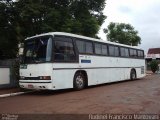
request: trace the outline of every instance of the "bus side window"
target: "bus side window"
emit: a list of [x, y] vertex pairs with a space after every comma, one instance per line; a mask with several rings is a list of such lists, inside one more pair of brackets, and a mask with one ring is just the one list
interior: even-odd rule
[[115, 51], [115, 56], [118, 57], [119, 55], [119, 47], [116, 46], [114, 47]]
[[130, 57], [135, 58], [137, 57], [137, 50], [131, 49], [130, 50]]
[[144, 55], [142, 50], [138, 50], [138, 57], [140, 58], [144, 58]]
[[110, 56], [114, 56], [118, 57], [119, 55], [119, 47], [111, 45], [109, 45], [109, 54]]
[[102, 45], [102, 55], [108, 55], [107, 45]]
[[136, 59], [137, 55], [137, 50], [134, 50], [134, 56]]
[[115, 56], [115, 51], [114, 46], [110, 45], [109, 46], [109, 55], [111, 56]]
[[142, 57], [143, 59], [144, 57], [144, 51], [141, 51]]
[[129, 55], [129, 53], [128, 48], [120, 47], [120, 52], [122, 57], [128, 57]]
[[125, 48], [121, 47], [120, 48], [120, 52], [122, 57], [125, 57]]
[[79, 53], [85, 53], [85, 42], [80, 40], [76, 40], [76, 45], [78, 49]]
[[134, 53], [133, 49], [129, 49], [130, 53], [130, 57], [134, 57]]
[[64, 61], [68, 62], [71, 61], [75, 61], [76, 59], [75, 51], [74, 50], [73, 43], [69, 41], [57, 40], [55, 40], [54, 52], [55, 52], [54, 60], [57, 61]]
[[93, 46], [92, 42], [83, 40], [81, 39], [77, 40], [76, 41], [76, 45], [78, 49], [79, 53], [90, 54], [94, 53], [93, 52]]
[[93, 52], [93, 46], [92, 42], [87, 42], [86, 40], [85, 44], [86, 50], [85, 52], [89, 54], [92, 54]]
[[141, 51], [138, 50], [138, 57], [141, 58]]
[[128, 57], [129, 57], [129, 49], [127, 48], [125, 48], [125, 56]]
[[102, 48], [101, 44], [95, 43], [95, 53], [97, 54], [101, 54], [102, 52]]

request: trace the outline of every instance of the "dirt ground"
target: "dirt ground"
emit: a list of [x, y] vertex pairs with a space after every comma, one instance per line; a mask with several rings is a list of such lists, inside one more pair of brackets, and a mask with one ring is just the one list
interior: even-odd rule
[[95, 114], [99, 114], [97, 113], [103, 114], [107, 113], [122, 114], [131, 114], [135, 113], [142, 114], [160, 114], [160, 75], [154, 74], [149, 75], [142, 79], [131, 81], [127, 81], [109, 84], [94, 86], [88, 88], [80, 91], [75, 91], [71, 89], [69, 90], [49, 91], [45, 91], [35, 92], [27, 94], [16, 96], [4, 98], [0, 98], [0, 113], [29, 114]]
[[5, 94], [11, 93], [20, 92], [21, 91], [20, 88], [7, 88], [3, 89], [0, 89], [0, 95]]

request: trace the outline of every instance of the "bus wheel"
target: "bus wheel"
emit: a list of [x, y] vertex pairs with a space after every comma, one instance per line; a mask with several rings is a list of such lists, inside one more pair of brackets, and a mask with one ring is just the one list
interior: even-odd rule
[[75, 74], [74, 79], [74, 84], [73, 82], [74, 85], [74, 89], [79, 90], [83, 89], [85, 86], [85, 76], [80, 72], [79, 72]]
[[136, 79], [136, 71], [133, 69], [132, 68], [130, 75], [130, 79], [132, 80]]

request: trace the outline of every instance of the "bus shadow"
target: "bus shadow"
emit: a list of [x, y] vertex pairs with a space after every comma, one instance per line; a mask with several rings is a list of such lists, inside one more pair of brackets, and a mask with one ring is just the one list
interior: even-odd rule
[[33, 95], [36, 96], [34, 95], [43, 96], [47, 96], [56, 95], [68, 93], [73, 92], [75, 91], [72, 89], [63, 89], [61, 90], [35, 90], [32, 92], [26, 94], [29, 95]]
[[[43, 96], [48, 96], [57, 95], [70, 93], [74, 92], [78, 92], [72, 88], [69, 89], [55, 90], [35, 90], [32, 92], [27, 93], [27, 95], [33, 95], [36, 96], [34, 95]], [[129, 80], [119, 81], [107, 83], [95, 85], [89, 86], [86, 88], [82, 90], [79, 91], [81, 91], [89, 89], [102, 87], [110, 85], [115, 85], [124, 83], [133, 82], [145, 79], [143, 78], [141, 79]]]
[[116, 85], [125, 83], [134, 82], [141, 80], [144, 80], [144, 78], [140, 78], [142, 79], [129, 80], [131, 79], [121, 81], [117, 81], [106, 83], [104, 83], [96, 85], [88, 86], [87, 89], [90, 89], [98, 87], [102, 87], [110, 85]]

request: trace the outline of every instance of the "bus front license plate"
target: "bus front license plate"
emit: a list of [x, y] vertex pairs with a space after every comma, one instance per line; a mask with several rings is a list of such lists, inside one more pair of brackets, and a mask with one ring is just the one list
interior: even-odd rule
[[33, 85], [29, 84], [28, 87], [29, 88], [34, 88]]

